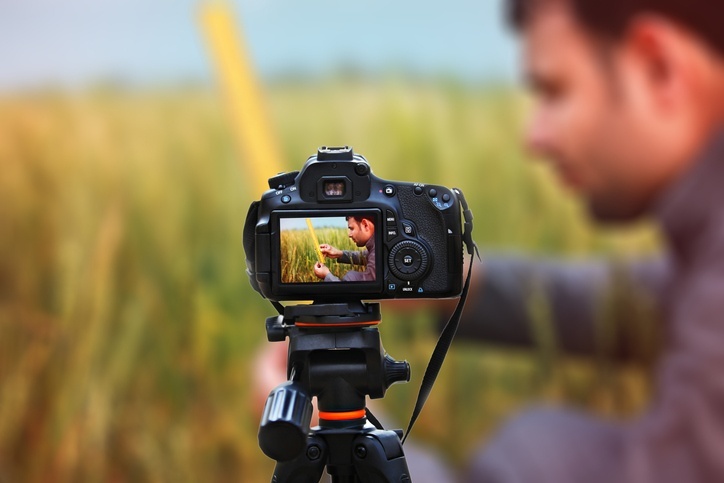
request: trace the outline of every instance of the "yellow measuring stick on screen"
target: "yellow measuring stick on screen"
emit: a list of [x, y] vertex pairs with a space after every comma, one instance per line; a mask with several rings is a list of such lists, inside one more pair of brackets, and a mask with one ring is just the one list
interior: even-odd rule
[[325, 264], [325, 259], [320, 249], [320, 245], [318, 239], [314, 230], [312, 222], [310, 218], [306, 218], [306, 222], [312, 237], [317, 254], [320, 263]]

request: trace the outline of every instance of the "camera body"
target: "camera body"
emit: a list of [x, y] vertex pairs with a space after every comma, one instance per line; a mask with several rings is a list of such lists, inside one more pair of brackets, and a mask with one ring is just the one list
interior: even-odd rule
[[269, 180], [270, 190], [251, 206], [244, 230], [244, 242], [250, 280], [255, 289], [270, 300], [312, 300], [320, 302], [402, 298], [441, 298], [458, 296], [462, 290], [463, 246], [461, 210], [456, 190], [441, 186], [383, 180], [373, 174], [366, 159], [348, 147], [334, 148], [323, 147], [309, 158], [300, 172], [282, 173]]

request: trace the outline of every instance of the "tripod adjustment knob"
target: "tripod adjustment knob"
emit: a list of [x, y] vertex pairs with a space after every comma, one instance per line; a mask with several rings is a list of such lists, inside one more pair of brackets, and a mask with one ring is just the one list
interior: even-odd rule
[[281, 316], [271, 316], [266, 319], [266, 326], [267, 338], [269, 342], [280, 342], [284, 341], [287, 335], [287, 331], [283, 323]]
[[383, 369], [384, 373], [385, 387], [388, 387], [397, 382], [409, 382], [410, 378], [410, 364], [406, 361], [397, 361], [395, 360], [387, 354], [385, 354], [383, 362]]
[[286, 461], [296, 458], [306, 447], [312, 413], [312, 406], [310, 397], [298, 382], [289, 381], [276, 387], [270, 394], [266, 402], [260, 425], [258, 436], [260, 449], [268, 456], [278, 461]]

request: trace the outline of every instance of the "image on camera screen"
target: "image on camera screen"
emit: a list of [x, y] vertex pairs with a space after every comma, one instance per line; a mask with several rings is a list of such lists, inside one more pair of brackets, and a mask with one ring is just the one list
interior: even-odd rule
[[340, 282], [374, 282], [376, 278], [375, 257], [375, 219], [373, 215], [363, 213], [353, 216], [336, 216], [301, 218], [280, 218], [280, 256], [281, 284]]

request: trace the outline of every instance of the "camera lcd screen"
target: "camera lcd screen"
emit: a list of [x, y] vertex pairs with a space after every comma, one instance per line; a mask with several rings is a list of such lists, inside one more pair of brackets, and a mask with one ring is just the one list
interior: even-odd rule
[[373, 213], [358, 213], [352, 216], [279, 217], [280, 279], [281, 284], [333, 283], [338, 282], [358, 284], [365, 283], [375, 283], [377, 279], [376, 257], [377, 233], [375, 226], [378, 222], [378, 217]]

